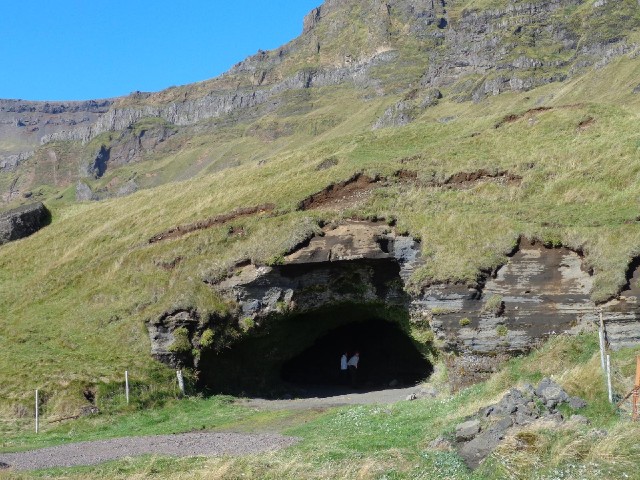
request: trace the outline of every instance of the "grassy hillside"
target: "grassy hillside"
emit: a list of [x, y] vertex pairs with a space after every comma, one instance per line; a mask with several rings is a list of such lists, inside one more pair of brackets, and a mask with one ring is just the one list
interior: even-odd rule
[[[150, 346], [143, 322], [174, 306], [194, 306], [205, 315], [229, 308], [203, 280], [219, 278], [233, 262], [250, 257], [255, 263], [272, 263], [322, 222], [351, 216], [396, 219], [398, 228], [422, 239], [426, 265], [414, 275], [415, 285], [436, 280], [474, 281], [480, 269], [500, 265], [520, 234], [585, 250], [585, 259], [595, 270], [594, 300], [602, 301], [615, 294], [626, 283], [625, 272], [631, 259], [640, 254], [638, 195], [640, 188], [640, 137], [637, 131], [640, 97], [631, 93], [640, 75], [639, 60], [624, 57], [565, 84], [551, 84], [529, 92], [501, 94], [478, 104], [441, 101], [408, 126], [371, 131], [371, 125], [387, 106], [380, 101], [356, 102], [349, 88], [311, 93], [325, 106], [299, 114], [294, 134], [270, 140], [255, 136], [196, 136], [172, 153], [109, 174], [124, 176], [134, 168], [150, 179], [180, 165], [199, 171], [192, 179], [137, 192], [129, 197], [79, 205], [65, 197], [50, 202], [54, 223], [30, 238], [0, 247], [0, 380], [3, 385], [2, 413], [9, 418], [35, 387], [48, 390], [53, 411], [72, 410], [81, 400], [82, 387], [118, 381], [126, 368], [142, 380], [152, 382], [158, 368], [148, 355]], [[296, 210], [300, 200], [334, 182], [345, 180], [357, 172], [386, 177], [387, 182], [362, 201], [344, 210]], [[275, 212], [246, 218], [151, 245], [146, 240], [169, 228], [263, 203], [275, 203]], [[481, 170], [509, 173], [522, 178], [521, 182], [479, 181], [458, 189], [435, 186], [452, 174]], [[312, 126], [342, 116], [343, 120], [318, 134]], [[256, 125], [280, 124], [282, 120], [275, 111]], [[393, 175], [401, 169], [415, 173], [416, 180], [404, 180]], [[216, 165], [231, 158], [239, 160], [231, 168], [217, 169]], [[328, 158], [333, 167], [317, 169]]]

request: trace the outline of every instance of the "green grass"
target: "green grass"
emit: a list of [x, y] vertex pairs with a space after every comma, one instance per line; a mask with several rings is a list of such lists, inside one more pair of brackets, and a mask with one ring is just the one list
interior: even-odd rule
[[[184, 459], [168, 461], [161, 457], [143, 457], [107, 463], [99, 466], [68, 469], [53, 469], [21, 475], [0, 473], [0, 478], [170, 478], [178, 474], [182, 478], [277, 478], [290, 479], [387, 478], [406, 479], [425, 478], [475, 480], [567, 478], [571, 479], [632, 478], [638, 451], [634, 437], [640, 433], [639, 427], [617, 414], [607, 401], [602, 374], [595, 366], [599, 361], [597, 338], [593, 334], [574, 337], [559, 336], [529, 356], [513, 359], [488, 381], [452, 395], [442, 392], [438, 398], [386, 405], [351, 406], [326, 410], [259, 411], [232, 404], [230, 397], [192, 398], [170, 402], [158, 409], [92, 417], [48, 427], [39, 435], [21, 432], [4, 435], [0, 451], [15, 451], [76, 441], [135, 435], [162, 434], [202, 430], [220, 430], [250, 432], [273, 431], [300, 437], [300, 443], [281, 452], [236, 458]], [[474, 472], [469, 471], [455, 452], [434, 450], [428, 444], [438, 436], [452, 437], [455, 425], [485, 406], [497, 401], [508, 388], [530, 382], [535, 383], [550, 374], [570, 393], [587, 399], [589, 406], [581, 412], [593, 423], [589, 426], [554, 428], [533, 426], [508, 437], [488, 460]], [[638, 349], [618, 352], [614, 357], [614, 365], [620, 367], [622, 379], [629, 381], [629, 367]], [[604, 429], [609, 433], [594, 443], [592, 429]]]
[[[69, 413], [83, 403], [82, 388], [118, 383], [125, 369], [142, 381], [152, 381], [158, 366], [148, 355], [150, 345], [144, 324], [170, 308], [194, 308], [204, 317], [226, 314], [232, 307], [202, 281], [222, 278], [236, 260], [248, 258], [259, 264], [271, 264], [322, 223], [349, 217], [395, 219], [399, 230], [422, 240], [424, 264], [411, 278], [411, 290], [435, 281], [475, 282], [480, 272], [502, 265], [520, 235], [584, 250], [586, 266], [595, 269], [593, 301], [605, 301], [622, 288], [630, 260], [640, 254], [637, 194], [640, 185], [640, 136], [637, 132], [639, 96], [631, 93], [640, 75], [638, 59], [622, 57], [563, 83], [549, 84], [529, 92], [505, 93], [477, 104], [453, 102], [451, 89], [443, 88], [444, 98], [406, 127], [370, 131], [374, 122], [397, 98], [347, 85], [281, 93], [281, 104], [181, 128], [141, 162], [109, 170], [103, 178], [87, 182], [96, 190], [134, 180], [145, 189], [125, 198], [77, 205], [72, 178], [100, 145], [114, 140], [107, 133], [84, 146], [67, 141], [49, 145], [25, 163], [20, 182], [31, 178], [53, 212], [53, 224], [32, 237], [0, 247], [0, 380], [3, 386], [0, 415], [9, 419], [28, 404], [35, 387], [45, 391], [51, 412]], [[359, 171], [389, 178], [366, 202], [342, 213], [333, 211], [298, 212], [295, 207], [308, 196]], [[231, 236], [226, 225], [150, 245], [146, 240], [163, 230], [261, 203], [275, 203], [277, 215], [241, 219], [233, 224], [244, 231], [244, 236]], [[398, 70], [381, 64], [373, 73], [391, 88], [404, 73], [416, 79], [427, 57], [417, 44], [400, 35], [403, 25], [388, 25], [400, 53]], [[453, 174], [478, 170], [507, 171], [522, 178], [520, 185], [486, 181], [461, 190], [428, 186]], [[374, 13], [355, 5], [351, 14], [359, 20], [341, 33], [351, 38], [353, 49], [369, 54], [379, 47], [381, 29], [368, 36], [365, 27]], [[610, 38], [615, 26], [593, 13], [592, 2], [586, 2], [567, 15], [565, 11], [555, 12], [574, 29], [583, 30], [593, 24], [600, 38]], [[327, 54], [311, 55], [314, 42], [308, 37], [274, 76], [304, 62], [320, 65], [334, 64], [337, 46], [326, 43]], [[231, 84], [239, 78], [233, 75], [211, 82], [172, 89], [144, 99], [129, 98], [134, 103], [161, 103], [181, 95], [197, 96], [213, 87]], [[503, 0], [479, 0], [450, 7], [453, 22], [462, 9], [505, 7]], [[418, 183], [400, 183], [392, 177], [399, 168], [416, 172]], [[148, 118], [131, 127], [134, 132], [165, 125], [161, 119]], [[634, 22], [634, 3], [626, 0], [615, 7]], [[541, 38], [540, 56], [556, 58], [550, 40]], [[221, 324], [216, 338], [234, 338], [241, 333]], [[318, 171], [317, 167], [326, 158], [337, 158], [336, 166]], [[521, 115], [521, 119], [495, 126], [510, 114]], [[594, 118], [588, 129], [578, 129], [581, 120]], [[181, 258], [172, 271], [160, 267]], [[526, 113], [541, 104], [551, 110]], [[0, 185], [6, 186], [12, 177], [0, 175]], [[328, 19], [317, 34], [327, 36]]]
[[[370, 131], [371, 123], [386, 108], [380, 100], [362, 103], [348, 87], [312, 93], [315, 109], [302, 116], [303, 121], [327, 115], [349, 119], [315, 137], [302, 132], [266, 142], [253, 138], [195, 136], [190, 142], [174, 144], [175, 152], [115, 171], [102, 181], [135, 176], [152, 184], [171, 177], [185, 165], [203, 165], [193, 179], [147, 189], [125, 198], [76, 205], [65, 196], [48, 204], [53, 209], [53, 224], [30, 238], [0, 248], [0, 375], [3, 383], [3, 412], [10, 417], [16, 405], [28, 404], [33, 388], [48, 390], [52, 404], [77, 406], [83, 401], [80, 387], [118, 381], [126, 368], [146, 380], [154, 367], [144, 323], [172, 307], [194, 307], [204, 316], [226, 312], [230, 307], [201, 280], [220, 277], [237, 259], [250, 258], [257, 263], [272, 263], [322, 222], [350, 216], [396, 219], [398, 228], [422, 240], [425, 264], [411, 279], [415, 286], [434, 281], [474, 281], [481, 269], [491, 269], [505, 262], [519, 234], [584, 250], [586, 264], [595, 269], [593, 300], [606, 300], [626, 283], [625, 272], [631, 259], [640, 253], [640, 226], [637, 222], [638, 159], [637, 108], [640, 100], [630, 93], [639, 73], [637, 61], [623, 59], [566, 84], [548, 85], [533, 92], [502, 94], [477, 105], [440, 102], [407, 127]], [[343, 214], [330, 211], [295, 212], [300, 200], [358, 171], [390, 177], [400, 168], [416, 171], [421, 181], [442, 180], [459, 171], [506, 170], [523, 178], [520, 186], [488, 181], [460, 190], [389, 181], [364, 204]], [[148, 238], [169, 228], [261, 203], [275, 203], [278, 215], [249, 217], [235, 223], [245, 231], [244, 236], [229, 236], [226, 226], [195, 232], [175, 240], [147, 244]], [[535, 106], [538, 97], [551, 97], [549, 109], [494, 128], [508, 113], [521, 114]], [[231, 157], [240, 159], [240, 166], [212, 173], [215, 163]], [[315, 166], [330, 156], [339, 159], [334, 167], [318, 171]], [[596, 120], [588, 130], [578, 131], [577, 125], [588, 115]], [[179, 257], [183, 258], [172, 271], [158, 267]], [[437, 122], [442, 117], [455, 117], [451, 123]]]

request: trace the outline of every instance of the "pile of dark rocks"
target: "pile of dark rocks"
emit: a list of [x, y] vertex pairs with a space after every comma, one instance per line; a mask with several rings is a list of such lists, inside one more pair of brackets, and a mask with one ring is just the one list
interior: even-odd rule
[[[561, 405], [567, 405], [573, 410], [578, 410], [587, 406], [587, 402], [578, 397], [570, 397], [562, 387], [549, 378], [544, 378], [535, 389], [530, 383], [526, 385], [521, 389], [512, 389], [496, 404], [481, 409], [475, 416], [456, 426], [455, 435], [455, 448], [470, 468], [476, 468], [484, 458], [491, 454], [494, 450], [510, 431], [529, 425], [540, 420], [545, 420], [559, 426], [566, 422], [577, 424], [588, 424], [589, 420], [581, 415], [573, 415], [567, 420], [557, 408]], [[434, 448], [441, 448], [446, 439], [440, 438], [431, 443]]]

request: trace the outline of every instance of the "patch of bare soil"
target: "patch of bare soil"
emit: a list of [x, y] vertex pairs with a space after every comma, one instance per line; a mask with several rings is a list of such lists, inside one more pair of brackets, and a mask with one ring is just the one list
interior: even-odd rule
[[481, 169], [473, 172], [460, 172], [453, 175], [443, 182], [442, 186], [453, 188], [463, 188], [472, 186], [482, 181], [491, 180], [497, 181], [509, 185], [519, 185], [523, 177], [511, 173], [507, 171], [490, 172], [486, 170]]
[[593, 125], [595, 124], [595, 119], [592, 117], [588, 117], [579, 122], [579, 123], [577, 127], [577, 131], [579, 132], [584, 131], [588, 129]]
[[346, 209], [364, 200], [371, 194], [373, 190], [380, 186], [380, 177], [372, 178], [361, 173], [357, 173], [348, 180], [330, 185], [319, 192], [312, 195], [301, 201], [298, 206], [299, 210], [327, 209], [336, 210]]
[[490, 171], [483, 169], [471, 172], [459, 172], [449, 177], [443, 181], [421, 182], [418, 178], [418, 172], [409, 170], [399, 170], [393, 176], [401, 182], [411, 183], [431, 187], [455, 188], [460, 189], [469, 188], [483, 181], [494, 181], [508, 185], [519, 185], [522, 180], [521, 176], [513, 174], [508, 171]]
[[418, 172], [410, 170], [403, 169], [396, 172], [395, 171], [394, 177], [403, 182], [417, 182], [418, 178]]
[[529, 110], [521, 114], [510, 114], [506, 116], [495, 125], [496, 129], [501, 127], [506, 124], [513, 123], [521, 119], [530, 117], [537, 113], [540, 113], [548, 111], [553, 110], [553, 107], [538, 107]]
[[262, 213], [270, 212], [275, 209], [275, 204], [264, 204], [257, 206], [237, 209], [232, 212], [215, 216], [208, 219], [193, 223], [174, 227], [150, 238], [147, 242], [151, 244], [164, 240], [174, 238], [178, 238], [189, 233], [196, 231], [210, 228], [215, 226], [222, 225], [236, 219]]
[[579, 103], [575, 104], [562, 105], [551, 107], [538, 107], [530, 109], [523, 113], [519, 114], [510, 114], [506, 116], [501, 120], [494, 125], [496, 129], [501, 127], [506, 124], [513, 123], [517, 121], [525, 118], [529, 118], [533, 117], [536, 113], [540, 113], [558, 109], [573, 109], [580, 108], [584, 107], [584, 104]]
[[406, 401], [408, 397], [413, 395], [416, 399], [421, 396], [421, 385], [401, 388], [365, 391], [359, 391], [346, 388], [320, 388], [312, 389], [305, 395], [298, 398], [284, 399], [273, 399], [250, 398], [236, 401], [239, 405], [266, 410], [302, 410], [322, 408], [330, 408], [351, 405], [382, 404], [388, 404]]

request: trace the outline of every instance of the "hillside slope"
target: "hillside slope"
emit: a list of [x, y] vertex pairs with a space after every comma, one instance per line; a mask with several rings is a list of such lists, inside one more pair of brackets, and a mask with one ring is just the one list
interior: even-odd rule
[[[0, 247], [0, 380], [3, 385], [3, 414], [10, 416], [36, 386], [49, 392], [50, 409], [70, 412], [83, 403], [82, 390], [118, 381], [126, 368], [150, 385], [169, 374], [149, 354], [152, 347], [146, 325], [175, 312], [196, 312], [201, 324], [214, 325], [214, 347], [222, 352], [245, 334], [251, 325], [238, 323], [237, 306], [214, 287], [239, 265], [278, 265], [286, 255], [329, 223], [352, 219], [382, 219], [421, 241], [423, 263], [406, 285], [416, 291], [433, 284], [476, 285], [481, 277], [503, 265], [521, 236], [578, 250], [593, 273], [592, 301], [604, 303], [629, 287], [630, 271], [640, 253], [638, 194], [640, 183], [637, 82], [640, 74], [636, 45], [640, 8], [636, 1], [606, 2], [567, 0], [529, 3], [481, 0], [444, 3], [401, 0], [391, 2], [355, 1], [328, 2], [306, 19], [304, 35], [281, 49], [252, 57], [218, 79], [153, 94], [139, 94], [117, 100], [89, 126], [54, 133], [32, 156], [0, 171], [0, 186], [8, 207], [24, 201], [25, 192], [44, 199], [53, 213], [52, 224], [31, 237]], [[360, 174], [379, 181], [340, 202], [306, 208], [305, 201], [327, 187]], [[180, 225], [185, 233], [150, 243], [150, 239]], [[90, 193], [77, 196], [76, 182], [82, 178]]]

